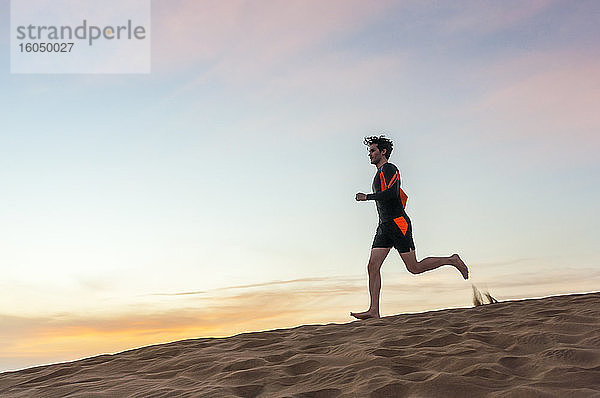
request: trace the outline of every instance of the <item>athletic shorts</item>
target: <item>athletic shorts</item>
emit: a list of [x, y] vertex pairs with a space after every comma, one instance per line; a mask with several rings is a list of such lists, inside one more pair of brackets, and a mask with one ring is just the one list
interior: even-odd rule
[[412, 235], [412, 226], [409, 218], [405, 216], [396, 218], [392, 221], [388, 221], [380, 222], [379, 224], [373, 241], [372, 248], [389, 248], [393, 247], [397, 249], [399, 253], [407, 252], [415, 248]]

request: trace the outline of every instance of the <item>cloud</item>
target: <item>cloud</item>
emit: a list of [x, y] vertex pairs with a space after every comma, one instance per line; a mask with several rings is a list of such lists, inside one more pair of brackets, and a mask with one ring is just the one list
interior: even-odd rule
[[366, 56], [357, 56], [351, 52], [326, 54], [308, 63], [302, 63], [295, 68], [278, 74], [270, 79], [266, 89], [266, 93], [295, 93], [306, 95], [313, 101], [326, 98], [331, 106], [334, 100], [340, 101], [340, 96], [360, 98], [359, 94], [374, 93], [376, 89], [382, 89], [399, 80], [409, 80], [404, 69], [405, 62], [402, 54], [397, 53], [377, 54]]
[[[174, 78], [173, 90], [156, 103], [156, 110], [184, 97], [186, 102], [185, 108], [193, 114], [206, 113], [207, 107], [224, 96], [230, 107], [241, 100], [250, 102], [253, 106], [260, 97], [287, 94], [288, 98], [300, 98], [307, 92], [315, 99], [325, 93], [341, 89], [349, 95], [355, 95], [354, 85], [367, 85], [383, 73], [388, 72], [395, 60], [367, 57], [356, 65], [351, 54], [339, 54], [340, 48], [335, 42], [346, 40], [364, 29], [397, 4], [392, 1], [365, 2], [360, 0], [308, 1], [275, 1], [253, 2], [235, 0], [230, 2], [210, 1], [203, 2], [187, 1], [159, 3], [153, 8], [152, 68], [154, 76]], [[208, 103], [199, 93], [208, 89], [219, 94]], [[292, 91], [302, 84], [302, 92]], [[188, 95], [196, 99], [189, 103]]]
[[471, 2], [466, 6], [462, 3], [450, 3], [450, 9], [445, 18], [439, 20], [442, 27], [447, 33], [475, 35], [482, 35], [504, 30], [527, 21], [551, 7], [556, 2], [545, 0], [535, 0], [524, 3], [516, 1], [492, 2]]
[[254, 2], [239, 0], [225, 2], [214, 0], [201, 2], [191, 1], [179, 1], [157, 4], [153, 11], [153, 52], [158, 67], [179, 70], [194, 66], [201, 70], [211, 69], [211, 73], [226, 79], [235, 79], [239, 74], [246, 76], [250, 73], [271, 68], [331, 39], [337, 34], [345, 34], [366, 24], [393, 4], [390, 0], [371, 3], [357, 0], [309, 1], [268, 1]]
[[[114, 352], [140, 346], [195, 337], [226, 336], [250, 330], [261, 330], [278, 327], [288, 327], [327, 320], [347, 320], [347, 303], [338, 301], [365, 288], [355, 282], [348, 285], [348, 279], [330, 280], [326, 283], [319, 283], [319, 278], [289, 281], [277, 281], [260, 284], [237, 286], [211, 291], [211, 296], [196, 297], [190, 292], [174, 293], [180, 297], [170, 308], [155, 311], [149, 301], [146, 306], [138, 304], [116, 309], [112, 315], [103, 308], [103, 314], [88, 313], [84, 314], [65, 313], [45, 316], [18, 316], [0, 315], [0, 321], [3, 326], [0, 330], [0, 338], [3, 342], [0, 358], [22, 358], [17, 363], [25, 363], [27, 367], [45, 360], [63, 361], [101, 353]], [[315, 311], [315, 301], [329, 302], [330, 306], [326, 310]], [[5, 368], [8, 363], [0, 363], [0, 369]], [[226, 289], [232, 294], [225, 294]]]
[[[214, 289], [213, 291], [223, 291], [235, 289], [244, 289], [262, 287], [275, 287], [291, 284], [309, 283], [316, 282], [322, 282], [328, 279], [325, 278], [303, 278], [299, 279], [282, 281], [274, 281], [262, 283], [244, 285], [232, 286]], [[188, 292], [166, 293], [155, 293], [151, 295], [166, 296], [175, 296], [196, 295], [207, 294], [209, 291], [192, 291]]]
[[494, 89], [484, 95], [473, 109], [497, 120], [503, 120], [508, 126], [521, 127], [512, 134], [527, 134], [545, 138], [549, 131], [564, 135], [575, 136], [596, 144], [600, 143], [600, 136], [591, 132], [600, 129], [600, 117], [596, 104], [600, 103], [600, 76], [597, 72], [600, 68], [600, 58], [566, 52], [531, 55], [516, 59], [498, 66], [488, 72], [490, 77], [499, 82]]
[[[352, 320], [348, 315], [349, 310], [359, 310], [369, 302], [365, 275], [360, 277], [328, 278], [308, 278], [235, 286], [213, 290], [197, 296], [195, 292], [174, 293], [177, 297], [169, 309], [155, 310], [150, 303], [117, 308], [111, 313], [95, 314], [91, 312], [84, 314], [65, 313], [45, 316], [16, 316], [0, 315], [0, 338], [3, 342], [0, 358], [0, 369], [29, 366], [42, 363], [70, 360], [103, 353], [123, 351], [130, 348], [190, 338], [227, 336], [247, 331], [289, 327], [310, 323], [348, 322]], [[442, 272], [428, 273], [417, 276], [392, 273], [385, 273], [382, 294], [383, 315], [404, 312], [412, 312], [470, 305], [471, 296], [470, 285], [465, 283], [449, 268]], [[542, 277], [537, 273], [495, 276], [489, 273], [478, 278], [476, 283], [489, 290], [499, 299], [541, 296], [569, 292], [562, 286], [568, 285], [571, 292], [585, 290], [584, 281], [595, 283], [600, 279], [600, 273], [584, 274], [571, 271], [567, 272], [551, 272]]]
[[547, 170], [596, 163], [597, 152], [600, 147], [600, 114], [596, 109], [600, 99], [600, 75], [596, 72], [600, 67], [600, 56], [583, 52], [557, 49], [557, 50], [516, 55], [503, 61], [479, 67], [470, 71], [471, 84], [478, 93], [455, 108], [453, 118], [467, 126], [464, 130], [464, 145], [478, 145], [478, 150], [488, 153], [499, 153], [503, 159], [519, 159], [519, 167], [535, 168], [543, 166]]

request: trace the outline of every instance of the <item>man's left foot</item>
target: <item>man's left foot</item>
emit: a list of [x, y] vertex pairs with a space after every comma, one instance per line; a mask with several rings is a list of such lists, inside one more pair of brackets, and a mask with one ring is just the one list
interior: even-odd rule
[[450, 257], [452, 258], [454, 262], [454, 266], [459, 270], [465, 280], [467, 280], [469, 276], [469, 272], [468, 268], [458, 254], [454, 254]]
[[380, 317], [379, 313], [378, 313], [366, 311], [364, 312], [358, 313], [350, 312], [350, 315], [358, 319], [365, 320], [365, 319], [376, 318], [380, 318]]

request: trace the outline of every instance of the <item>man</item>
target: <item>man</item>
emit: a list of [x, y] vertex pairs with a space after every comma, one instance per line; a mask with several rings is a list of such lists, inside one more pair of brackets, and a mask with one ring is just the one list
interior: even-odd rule
[[407, 197], [400, 187], [400, 175], [396, 166], [388, 162], [393, 148], [393, 142], [382, 135], [365, 137], [364, 142], [368, 147], [370, 162], [378, 168], [373, 183], [373, 194], [356, 193], [356, 201], [375, 200], [379, 216], [379, 222], [373, 243], [367, 268], [369, 281], [370, 306], [367, 311], [358, 313], [350, 312], [353, 317], [360, 319], [379, 318], [379, 300], [381, 285], [380, 268], [392, 247], [397, 249], [408, 271], [415, 275], [447, 265], [453, 266], [459, 270], [464, 279], [468, 279], [468, 268], [457, 253], [447, 257], [430, 257], [417, 261], [413, 239], [411, 222], [404, 209]]

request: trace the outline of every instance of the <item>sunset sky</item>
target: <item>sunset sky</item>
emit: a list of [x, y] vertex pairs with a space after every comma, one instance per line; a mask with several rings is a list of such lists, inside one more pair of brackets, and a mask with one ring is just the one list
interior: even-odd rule
[[368, 309], [366, 263], [377, 222], [375, 203], [354, 201], [355, 192], [369, 192], [374, 172], [362, 140], [367, 135], [386, 133], [396, 143], [390, 161], [399, 167], [419, 258], [460, 253], [471, 269], [472, 280], [464, 282], [450, 266], [418, 276], [407, 273], [397, 252], [391, 252], [382, 269], [381, 315], [471, 306], [471, 283], [504, 300], [599, 290], [600, 112], [600, 1], [471, 1], [453, 2], [360, 0], [152, 1], [151, 74], [10, 74], [10, 1], [0, 0], [0, 265], [0, 371], [62, 361], [180, 339], [218, 336], [311, 323], [350, 322], [349, 312]]

